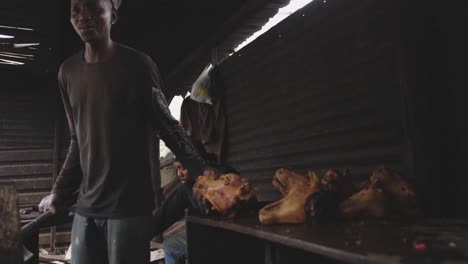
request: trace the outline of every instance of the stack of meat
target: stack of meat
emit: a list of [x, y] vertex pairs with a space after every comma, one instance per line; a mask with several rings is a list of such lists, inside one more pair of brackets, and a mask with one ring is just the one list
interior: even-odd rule
[[356, 191], [348, 176], [349, 171], [327, 170], [320, 180], [315, 172], [311, 171], [306, 175], [284, 168], [277, 170], [273, 182], [274, 187], [280, 191], [283, 197], [279, 200], [269, 204], [260, 210], [259, 215], [260, 222], [265, 224], [286, 223], [303, 223], [307, 221], [320, 222], [330, 221], [339, 218], [372, 217], [415, 216], [418, 212], [415, 193], [406, 180], [390, 168], [381, 167], [374, 170], [370, 179], [361, 189]]

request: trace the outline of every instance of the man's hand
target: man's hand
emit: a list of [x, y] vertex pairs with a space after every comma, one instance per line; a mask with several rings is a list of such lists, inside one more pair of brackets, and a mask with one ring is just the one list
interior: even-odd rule
[[55, 215], [64, 216], [68, 214], [69, 210], [69, 206], [66, 201], [62, 196], [57, 193], [51, 193], [46, 204], [44, 212], [45, 211], [49, 211], [53, 214]]

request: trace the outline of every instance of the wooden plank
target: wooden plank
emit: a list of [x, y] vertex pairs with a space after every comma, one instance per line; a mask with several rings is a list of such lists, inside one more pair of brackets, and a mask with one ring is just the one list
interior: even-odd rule
[[[72, 232], [56, 232], [55, 235], [55, 243], [59, 244], [62, 243], [70, 243], [71, 233]], [[51, 237], [49, 232], [45, 234], [40, 234], [39, 237], [39, 245], [49, 245]]]
[[39, 260], [42, 261], [44, 261], [48, 263], [55, 261], [64, 262], [69, 263], [70, 259], [65, 258], [65, 255], [52, 255], [40, 254], [39, 256]]
[[[247, 250], [244, 245], [249, 241], [259, 240], [282, 246], [289, 249], [295, 249], [297, 253], [304, 253], [322, 256], [340, 263], [382, 263], [395, 264], [406, 263], [401, 260], [411, 260], [410, 263], [428, 263], [428, 260], [436, 260], [436, 263], [467, 263], [468, 259], [466, 252], [468, 248], [467, 238], [466, 221], [452, 221], [448, 220], [436, 221], [429, 219], [403, 223], [392, 222], [387, 219], [383, 220], [349, 221], [324, 224], [272, 225], [262, 225], [259, 221], [257, 215], [249, 217], [226, 220], [192, 216], [187, 217], [188, 248], [189, 256], [194, 249], [205, 250], [197, 246], [201, 240], [199, 235], [206, 237], [214, 233], [218, 234], [227, 241], [231, 241], [235, 234], [242, 234], [244, 239], [236, 249], [240, 252]], [[430, 250], [419, 250], [413, 245], [417, 243], [425, 243]], [[196, 233], [191, 230], [203, 230], [203, 233]], [[294, 258], [296, 256], [284, 254], [285, 257]], [[288, 258], [288, 263], [298, 263], [293, 261]], [[213, 263], [210, 258], [205, 263]], [[203, 251], [197, 253], [203, 256]], [[257, 255], [263, 253], [258, 251]], [[315, 263], [325, 263], [319, 261]]]
[[0, 165], [0, 177], [5, 176], [14, 176], [29, 175], [48, 174], [52, 173], [53, 168], [52, 164], [48, 163], [38, 163], [36, 164], [31, 164], [9, 165]]
[[52, 149], [32, 149], [26, 150], [22, 149], [24, 150], [15, 150], [1, 151], [0, 149], [0, 162], [7, 162], [28, 161], [34, 161], [51, 160], [52, 158]]
[[46, 192], [32, 192], [22, 193], [18, 194], [18, 200], [20, 205], [38, 205], [43, 197], [51, 193], [48, 191]]
[[[20, 191], [29, 190], [46, 189], [50, 189], [52, 188], [51, 177], [43, 177], [39, 178], [35, 178], [17, 179], [12, 179], [7, 182], [11, 182], [15, 183], [16, 189]], [[0, 179], [0, 184], [5, 181]]]

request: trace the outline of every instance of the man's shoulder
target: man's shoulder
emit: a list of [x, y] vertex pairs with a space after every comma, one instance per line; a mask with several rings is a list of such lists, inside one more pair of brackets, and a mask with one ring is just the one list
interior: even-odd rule
[[62, 62], [61, 67], [63, 69], [70, 69], [79, 65], [82, 63], [83, 63], [82, 56], [83, 52], [82, 50], [78, 52], [77, 52], [66, 59]]
[[59, 75], [62, 75], [73, 71], [76, 67], [82, 63], [82, 52], [80, 51], [71, 56], [62, 62], [61, 67], [60, 65]]
[[153, 60], [145, 53], [141, 51], [136, 49], [122, 44], [118, 44], [120, 48], [121, 54], [127, 58], [127, 59], [132, 60], [137, 63], [142, 63], [147, 64]]

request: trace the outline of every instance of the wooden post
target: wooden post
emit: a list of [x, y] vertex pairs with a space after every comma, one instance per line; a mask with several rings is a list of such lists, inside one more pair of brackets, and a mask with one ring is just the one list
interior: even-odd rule
[[17, 203], [16, 189], [14, 184], [0, 184], [0, 217], [1, 221], [0, 228], [0, 260], [4, 263], [22, 263], [23, 256], [22, 256], [20, 231], [19, 214]]
[[[60, 145], [61, 139], [61, 115], [57, 113], [54, 128], [54, 136], [53, 159], [53, 163], [52, 182], [52, 186], [54, 185], [59, 172], [60, 166], [60, 153], [61, 143]], [[56, 249], [55, 245], [56, 233], [56, 227], [52, 226], [50, 230], [50, 251], [54, 253], [55, 253]]]

